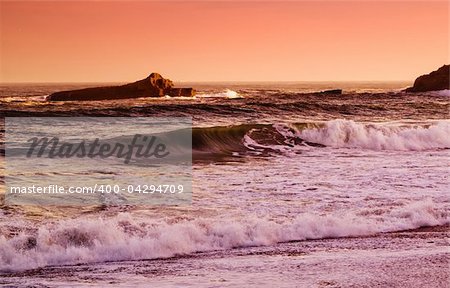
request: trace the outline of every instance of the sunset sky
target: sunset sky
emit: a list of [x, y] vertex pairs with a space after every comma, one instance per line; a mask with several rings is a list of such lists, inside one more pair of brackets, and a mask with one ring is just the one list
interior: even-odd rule
[[436, 69], [449, 61], [449, 2], [411, 2], [367, 1], [339, 2], [335, 1], [295, 2], [151, 2], [147, 1], [133, 2], [104, 1], [88, 2], [0, 2], [1, 25], [0, 82], [124, 82], [145, 78], [152, 70], [176, 81], [304, 81], [387, 80], [412, 80], [419, 75]]

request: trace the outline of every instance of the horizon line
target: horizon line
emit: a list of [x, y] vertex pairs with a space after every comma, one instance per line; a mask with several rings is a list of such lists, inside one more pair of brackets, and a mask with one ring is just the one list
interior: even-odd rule
[[[168, 79], [175, 83], [321, 83], [325, 82], [332, 83], [364, 82], [371, 82], [375, 83], [388, 82], [414, 82], [415, 80], [398, 79], [394, 80], [277, 80], [213, 80], [174, 80]], [[1, 82], [0, 80], [0, 85], [17, 84], [91, 84], [106, 83], [117, 84], [132, 83], [140, 80], [133, 80], [131, 81], [23, 81]]]

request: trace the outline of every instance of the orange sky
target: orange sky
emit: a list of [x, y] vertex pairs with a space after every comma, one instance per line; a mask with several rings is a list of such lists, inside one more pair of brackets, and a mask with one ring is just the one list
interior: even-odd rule
[[449, 2], [369, 2], [365, 1], [347, 2], [210, 2], [120, 2], [114, 1], [92, 2], [0, 2], [1, 23], [0, 82], [96, 82], [131, 81], [146, 77], [152, 70], [176, 81], [271, 81], [413, 80], [416, 76], [434, 70], [449, 61]]

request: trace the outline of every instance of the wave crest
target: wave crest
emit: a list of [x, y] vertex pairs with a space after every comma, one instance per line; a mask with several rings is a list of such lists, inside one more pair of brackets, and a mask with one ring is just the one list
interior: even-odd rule
[[334, 120], [325, 123], [324, 127], [303, 130], [299, 133], [299, 137], [308, 141], [319, 143], [328, 146], [339, 148], [343, 147], [348, 148], [361, 148], [373, 150], [388, 150], [417, 151], [435, 149], [446, 149], [450, 148], [450, 121], [442, 121], [426, 126], [397, 125], [395, 126], [357, 123], [349, 120]]

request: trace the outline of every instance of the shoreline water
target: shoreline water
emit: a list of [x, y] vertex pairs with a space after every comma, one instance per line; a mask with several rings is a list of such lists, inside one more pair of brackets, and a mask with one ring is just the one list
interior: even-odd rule
[[[198, 288], [213, 285], [228, 286], [245, 285], [256, 286], [276, 280], [280, 287], [290, 286], [292, 279], [299, 286], [339, 287], [372, 286], [380, 285], [389, 286], [416, 287], [420, 283], [422, 287], [444, 287], [450, 282], [448, 242], [449, 225], [441, 225], [379, 234], [370, 236], [333, 238], [287, 242], [269, 246], [260, 246], [204, 252], [159, 259], [83, 264], [44, 267], [20, 272], [0, 273], [0, 283], [4, 285], [40, 285], [51, 287], [67, 284], [76, 279], [81, 287], [95, 285], [113, 285], [117, 287], [128, 286], [130, 282], [137, 287], [145, 286], [150, 280], [157, 286], [188, 285], [195, 282]], [[229, 265], [237, 267], [234, 274], [227, 274], [224, 258]]]

